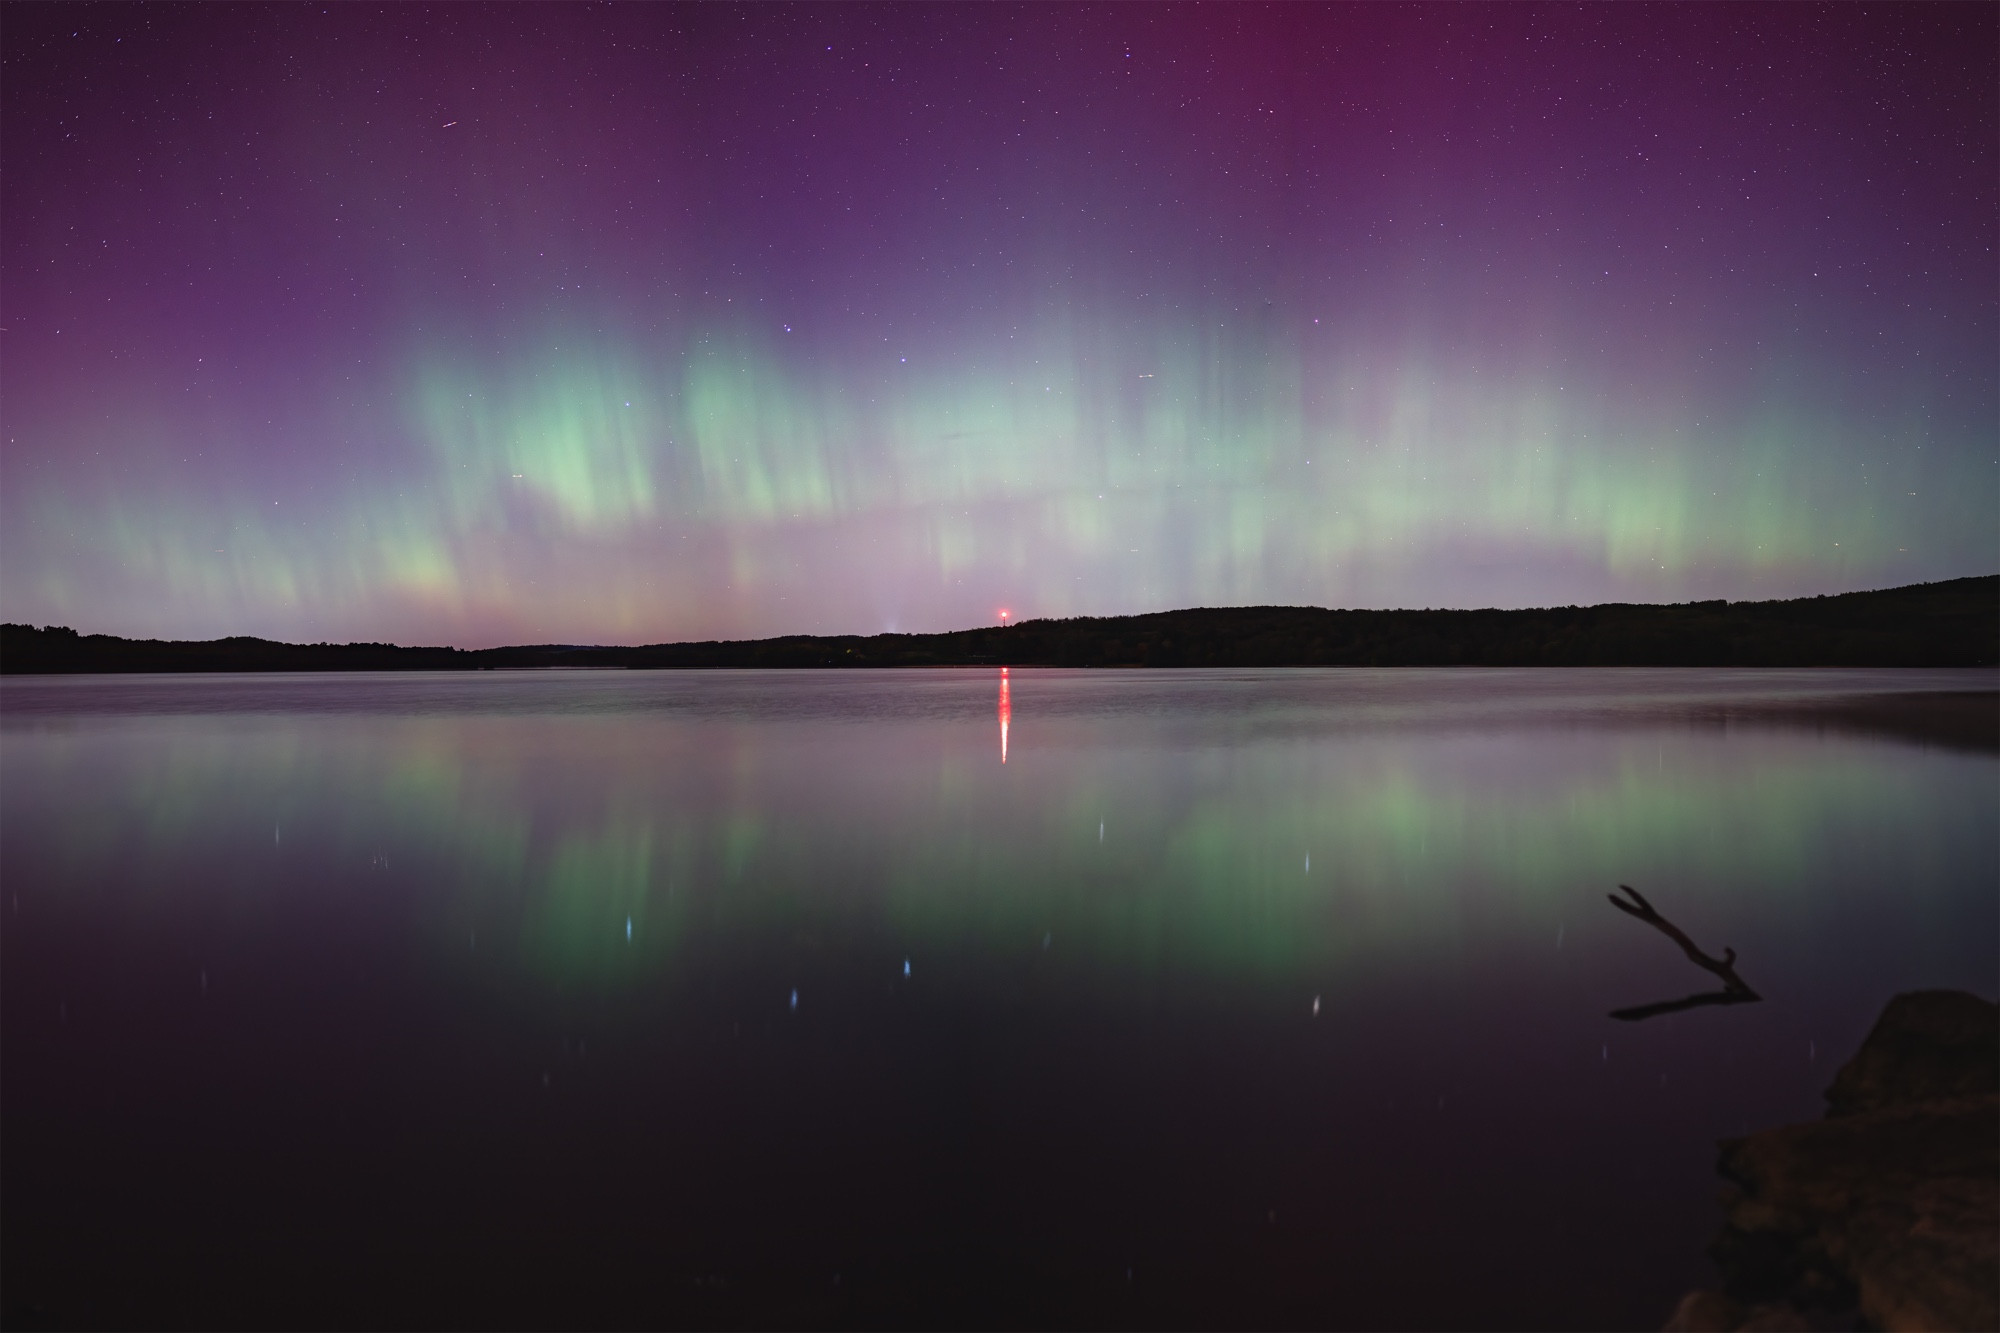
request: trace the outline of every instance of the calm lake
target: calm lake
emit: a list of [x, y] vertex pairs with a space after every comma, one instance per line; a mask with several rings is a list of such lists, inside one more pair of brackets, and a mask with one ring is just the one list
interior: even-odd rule
[[[15, 678], [0, 682], [0, 1157], [7, 1322], [145, 1326], [1099, 1325], [1658, 1328], [1683, 1290], [1712, 1281], [1716, 1139], [1822, 1113], [1821, 1092], [1893, 992], [1924, 987], [2000, 991], [2000, 758], [1986, 729], [1945, 718], [1992, 671], [1399, 671], [1085, 672], [988, 671]], [[1625, 882], [1714, 955], [1727, 946], [1764, 1001], [1619, 1022], [1608, 1011], [1715, 988], [1668, 939], [1605, 902]]]

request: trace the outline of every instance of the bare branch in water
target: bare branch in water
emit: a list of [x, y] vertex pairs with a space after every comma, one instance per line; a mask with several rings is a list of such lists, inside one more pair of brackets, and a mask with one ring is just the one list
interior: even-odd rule
[[1679, 999], [1613, 1010], [1609, 1016], [1617, 1020], [1631, 1022], [1705, 1006], [1738, 1004], [1760, 1001], [1759, 995], [1719, 990], [1690, 995]]
[[1705, 1005], [1730, 1004], [1756, 1001], [1762, 998], [1739, 977], [1734, 968], [1736, 953], [1726, 946], [1720, 960], [1703, 952], [1684, 932], [1667, 920], [1635, 889], [1621, 883], [1620, 890], [1631, 898], [1629, 902], [1615, 895], [1609, 895], [1609, 901], [1620, 910], [1656, 928], [1673, 940], [1696, 965], [1720, 977], [1725, 985], [1722, 991], [1697, 994], [1680, 999], [1613, 1011], [1612, 1016], [1628, 1022]]

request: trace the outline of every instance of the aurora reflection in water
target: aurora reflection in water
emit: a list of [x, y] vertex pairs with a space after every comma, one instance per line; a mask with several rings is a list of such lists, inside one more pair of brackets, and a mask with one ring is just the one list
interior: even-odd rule
[[[329, 1320], [878, 1322], [991, 1312], [1004, 1322], [1626, 1325], [1654, 1321], [1702, 1277], [1715, 1137], [1803, 1116], [1889, 992], [1922, 985], [1994, 990], [1995, 755], [1843, 730], [1808, 711], [1780, 726], [1756, 707], [1852, 693], [1992, 687], [1985, 672], [1056, 672], [1030, 671], [13, 679], [4, 702], [5, 1027], [9, 1283], [85, 1320], [136, 1315], [135, 1291], [199, 1317], [253, 1323], [310, 1303]], [[1618, 880], [1636, 883], [1709, 946], [1733, 945], [1767, 1003], [1622, 1026], [1606, 1010], [1691, 990], [1686, 961], [1601, 902]]]

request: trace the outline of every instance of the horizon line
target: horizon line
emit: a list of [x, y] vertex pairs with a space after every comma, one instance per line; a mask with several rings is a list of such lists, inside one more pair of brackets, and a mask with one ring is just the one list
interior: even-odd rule
[[241, 633], [202, 639], [143, 638], [99, 631], [83, 632], [66, 625], [6, 621], [3, 628], [45, 633], [59, 630], [82, 639], [105, 638], [134, 643], [201, 644], [249, 641], [291, 647], [385, 647], [409, 651], [438, 650], [472, 653], [534, 648], [630, 650], [711, 644], [751, 644], [796, 639], [860, 639], [936, 637], [990, 630], [1015, 630], [1034, 624], [1126, 620], [1197, 612], [1279, 610], [1378, 615], [1413, 614], [1527, 614], [1539, 611], [1592, 610], [1615, 607], [1750, 606], [1812, 601], [1902, 591], [1984, 579], [2000, 579], [2000, 571], [1888, 586], [1781, 598], [1696, 598], [1667, 602], [1610, 601], [1590, 603], [1555, 603], [1518, 607], [1333, 607], [1275, 602], [1192, 606], [1104, 615], [1034, 616], [940, 630], [881, 630], [870, 632], [789, 632], [752, 637], [681, 639], [637, 643], [515, 642], [468, 648], [449, 643], [403, 644], [383, 640], [291, 641]]

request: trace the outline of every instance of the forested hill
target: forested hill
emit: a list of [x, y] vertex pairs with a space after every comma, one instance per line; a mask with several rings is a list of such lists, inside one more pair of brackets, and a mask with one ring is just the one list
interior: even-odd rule
[[471, 650], [368, 644], [293, 645], [242, 637], [210, 641], [133, 640], [12, 624], [0, 628], [0, 673], [518, 669], [570, 667], [655, 669], [867, 667], [1006, 665], [1090, 667], [1461, 666], [1975, 666], [2000, 664], [2000, 576], [1984, 576], [1894, 589], [1783, 601], [1626, 604], [1522, 610], [1332, 610], [1294, 606], [1191, 609], [1125, 617], [1049, 619], [930, 635], [816, 636], [626, 647], [547, 645]]

